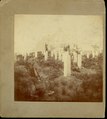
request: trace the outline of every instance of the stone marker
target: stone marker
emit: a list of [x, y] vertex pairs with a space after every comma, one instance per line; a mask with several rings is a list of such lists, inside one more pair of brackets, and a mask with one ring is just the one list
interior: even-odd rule
[[35, 56], [37, 59], [37, 52], [35, 52]]
[[45, 62], [48, 58], [48, 52], [47, 50], [44, 54], [45, 60]]
[[55, 52], [55, 60], [57, 60], [57, 52]]
[[93, 50], [92, 52], [92, 56], [94, 59], [95, 55], [95, 52]]
[[62, 60], [62, 55], [59, 51], [59, 60], [63, 61]]
[[82, 65], [82, 55], [80, 54], [78, 54], [78, 60], [77, 64], [80, 69]]
[[88, 51], [86, 55], [87, 55], [87, 57], [88, 59], [90, 55]]
[[50, 55], [51, 53], [51, 57], [53, 57], [53, 51], [51, 51]]
[[77, 63], [78, 57], [77, 59], [78, 55], [74, 50], [73, 54], [74, 58], [74, 63]]
[[64, 67], [64, 76], [70, 76], [71, 74], [71, 61], [69, 53], [67, 51], [63, 53], [63, 57]]
[[99, 52], [97, 50], [95, 53], [95, 56], [98, 56]]
[[57, 52], [57, 60], [59, 60], [59, 52]]

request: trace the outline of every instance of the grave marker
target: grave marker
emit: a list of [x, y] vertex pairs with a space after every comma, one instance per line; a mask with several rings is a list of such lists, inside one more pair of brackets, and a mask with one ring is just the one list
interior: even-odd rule
[[69, 53], [67, 51], [63, 53], [63, 57], [64, 67], [64, 76], [70, 76], [71, 74], [71, 59]]

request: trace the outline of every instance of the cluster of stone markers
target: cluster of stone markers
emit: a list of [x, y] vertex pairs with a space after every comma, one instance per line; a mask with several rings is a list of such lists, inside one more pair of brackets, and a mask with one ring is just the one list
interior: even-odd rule
[[[50, 53], [50, 57], [57, 61], [61, 61], [62, 62], [64, 67], [63, 72], [64, 76], [70, 76], [71, 74], [71, 62], [72, 60], [74, 64], [75, 63], [80, 70], [82, 66], [82, 57], [84, 54], [81, 49], [76, 46], [78, 45], [74, 45], [74, 47], [72, 48], [70, 48], [70, 45], [67, 45], [62, 48], [56, 48], [52, 50], [50, 50], [49, 46], [46, 44], [45, 43], [44, 51], [42, 51], [43, 56], [44, 54], [44, 59], [46, 62], [49, 58], [49, 51]], [[91, 53], [93, 58], [97, 55], [98, 55], [98, 52], [94, 53], [96, 52], [88, 52], [90, 51], [86, 52], [85, 54], [87, 57], [88, 59], [90, 56]], [[35, 58], [39, 57], [38, 56], [38, 52], [35, 52], [34, 55]], [[28, 53], [24, 55], [23, 57], [25, 60], [28, 55]]]

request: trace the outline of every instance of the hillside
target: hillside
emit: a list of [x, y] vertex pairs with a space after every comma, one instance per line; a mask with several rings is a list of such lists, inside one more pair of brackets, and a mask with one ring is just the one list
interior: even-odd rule
[[[29, 58], [28, 60], [20, 62], [16, 62], [15, 65], [15, 100], [20, 101], [62, 101], [67, 102], [65, 101], [80, 102], [98, 102], [102, 101], [103, 80], [102, 69], [102, 54], [100, 54], [97, 58], [91, 59], [84, 59], [83, 64], [82, 62], [83, 67], [80, 69], [78, 69], [73, 63], [72, 65], [71, 72], [71, 76], [65, 77], [63, 75], [63, 63], [60, 61], [55, 60], [51, 58], [50, 58], [46, 61], [45, 62], [43, 58]], [[39, 77], [36, 77], [33, 69], [35, 68], [39, 75]]]

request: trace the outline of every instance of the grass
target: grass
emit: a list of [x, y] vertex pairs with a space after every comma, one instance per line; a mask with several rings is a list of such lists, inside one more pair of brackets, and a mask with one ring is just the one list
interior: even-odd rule
[[[15, 100], [20, 101], [60, 101], [64, 102], [68, 101], [77, 102], [101, 102], [102, 100], [103, 78], [102, 74], [101, 63], [96, 63], [98, 64], [96, 65], [92, 63], [91, 63], [93, 66], [90, 65], [90, 69], [89, 67], [83, 67], [80, 71], [76, 71], [74, 67], [71, 70], [71, 76], [67, 77], [64, 77], [63, 74], [63, 63], [60, 61], [55, 61], [54, 59], [50, 58], [50, 59], [46, 61], [37, 59], [33, 59], [33, 62], [31, 59], [22, 63], [15, 62], [15, 67]], [[37, 69], [41, 78], [41, 81], [38, 81], [37, 77], [35, 77], [33, 70], [32, 70], [34, 65]], [[98, 58], [96, 61], [97, 62], [98, 62]], [[93, 62], [95, 62], [95, 59], [94, 60]], [[87, 61], [86, 59], [84, 62], [84, 64], [86, 60]], [[99, 65], [101, 66], [97, 66], [97, 65]]]

